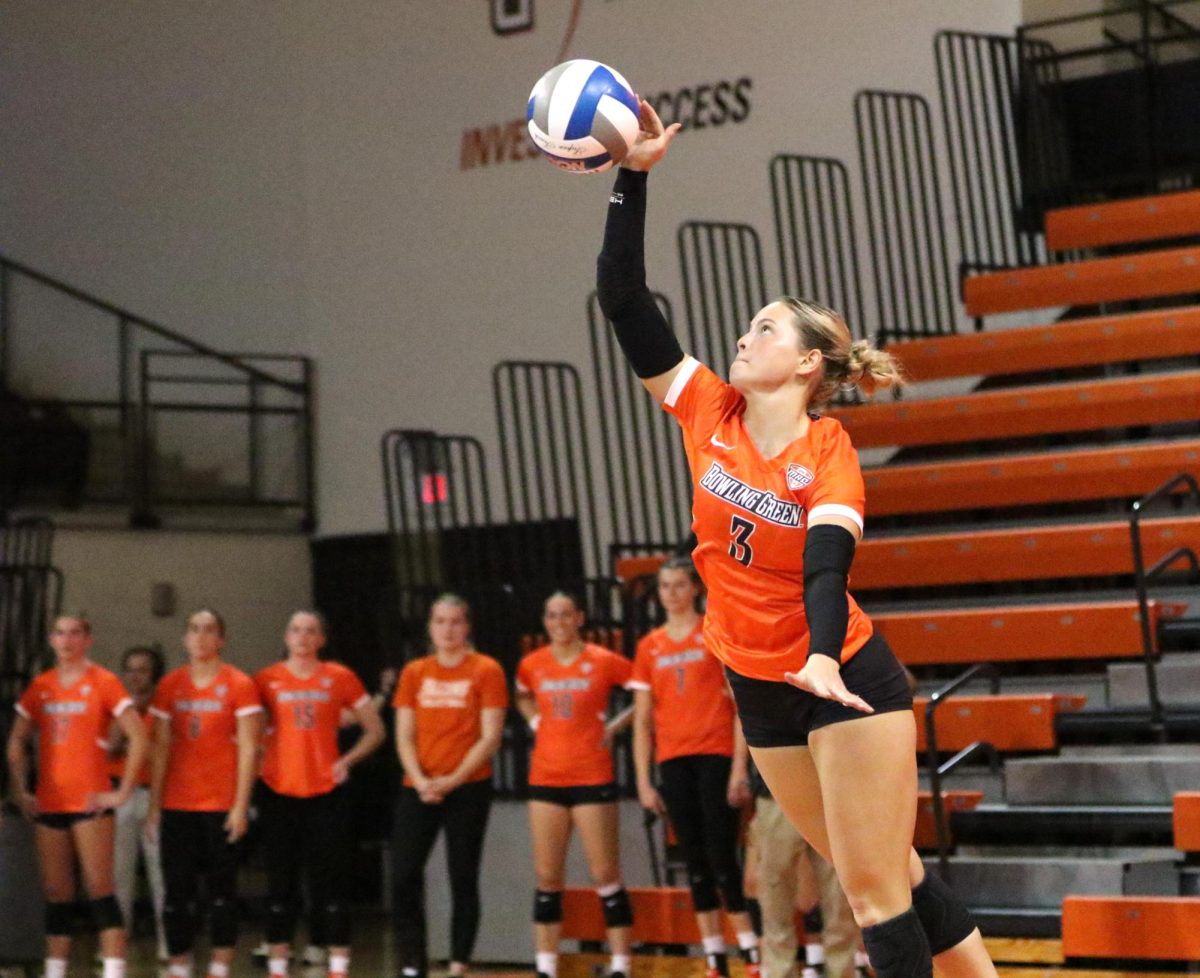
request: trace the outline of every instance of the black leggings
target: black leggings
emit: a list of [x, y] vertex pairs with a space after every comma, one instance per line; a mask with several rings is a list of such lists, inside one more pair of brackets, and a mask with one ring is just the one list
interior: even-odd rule
[[160, 857], [165, 887], [163, 919], [169, 953], [173, 956], [187, 954], [191, 949], [195, 938], [199, 916], [199, 881], [203, 877], [210, 910], [211, 943], [214, 948], [232, 948], [236, 943], [238, 930], [236, 897], [237, 847], [228, 842], [224, 824], [226, 812], [163, 810], [160, 833]]
[[727, 803], [727, 790], [731, 767], [731, 758], [723, 755], [687, 755], [659, 763], [660, 791], [687, 867], [694, 908], [697, 913], [719, 909], [721, 896], [727, 911], [733, 913], [743, 912], [747, 909], [742, 887], [742, 873], [737, 854], [740, 821], [739, 812]]
[[394, 874], [394, 907], [398, 957], [402, 968], [415, 968], [421, 976], [427, 973], [426, 923], [424, 905], [424, 869], [440, 828], [445, 830], [447, 862], [452, 901], [451, 936], [451, 961], [470, 962], [479, 927], [480, 901], [478, 882], [483, 845], [492, 797], [492, 787], [489, 778], [462, 785], [445, 797], [441, 804], [425, 804], [411, 786], [402, 788], [396, 805], [393, 844]]
[[265, 931], [268, 943], [288, 943], [292, 941], [301, 903], [300, 872], [306, 870], [315, 943], [335, 947], [349, 946], [350, 940], [348, 887], [353, 871], [353, 846], [348, 794], [344, 785], [322, 795], [304, 798], [281, 795], [263, 784], [261, 790], [264, 854], [268, 872], [268, 907]]

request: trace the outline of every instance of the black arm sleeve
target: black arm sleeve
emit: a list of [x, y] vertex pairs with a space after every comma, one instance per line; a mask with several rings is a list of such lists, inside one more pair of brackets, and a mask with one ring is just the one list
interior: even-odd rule
[[820, 654], [839, 660], [847, 631], [849, 610], [847, 594], [848, 577], [856, 546], [854, 536], [842, 526], [822, 524], [808, 529], [804, 552], [804, 595], [805, 611], [810, 633], [809, 655]]
[[656, 376], [674, 368], [683, 358], [683, 352], [646, 284], [644, 261], [644, 237], [648, 173], [620, 168], [610, 199], [603, 245], [597, 263], [597, 293], [601, 310], [610, 322], [625, 355], [638, 376], [644, 378]]

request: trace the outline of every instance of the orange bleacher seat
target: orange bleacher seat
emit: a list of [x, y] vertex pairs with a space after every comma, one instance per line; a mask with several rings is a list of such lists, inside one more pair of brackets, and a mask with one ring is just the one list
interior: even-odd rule
[[1107, 302], [1195, 293], [1200, 292], [1200, 247], [1186, 247], [1075, 263], [990, 273], [968, 277], [963, 287], [966, 312], [973, 317], [1056, 306], [1091, 305]]
[[1138, 959], [1188, 961], [1200, 961], [1200, 897], [1142, 896], [1066, 896], [1062, 906], [1062, 951], [1065, 958]]
[[[939, 751], [958, 751], [978, 741], [988, 741], [999, 751], [1053, 750], [1057, 745], [1053, 718], [1060, 712], [1078, 710], [1086, 701], [1086, 697], [1048, 694], [1006, 694], [986, 696], [954, 696], [938, 707], [935, 713], [935, 726]], [[913, 708], [917, 723], [917, 751], [927, 750], [924, 716], [928, 698], [916, 698]]]
[[[990, 662], [1084, 659], [1128, 658], [1142, 656], [1142, 639], [1135, 600], [1061, 604], [1043, 604], [931, 611], [872, 613], [875, 628], [887, 639], [901, 661], [908, 665], [959, 664]], [[1186, 605], [1151, 601], [1152, 636], [1159, 618], [1179, 616]]]
[[1187, 852], [1200, 852], [1200, 792], [1176, 792], [1173, 799], [1173, 843], [1175, 848]]
[[890, 344], [888, 350], [901, 361], [912, 382], [919, 382], [956, 377], [1014, 374], [1054, 369], [1148, 359], [1160, 359], [1200, 354], [1200, 305], [1182, 308], [1071, 320], [1042, 326], [939, 337]]
[[[631, 939], [636, 943], [699, 944], [701, 939], [696, 923], [689, 890], [684, 887], [627, 887], [634, 915]], [[563, 890], [563, 913], [562, 938], [603, 942], [606, 938], [604, 920], [599, 899], [594, 889], [568, 887]], [[726, 918], [726, 935], [731, 941], [736, 939]]]
[[[932, 792], [921, 790], [918, 794], [918, 804], [913, 845], [919, 849], [930, 849], [936, 847], [937, 843], [936, 823], [934, 817]], [[974, 809], [984, 797], [981, 791], [958, 791], [942, 791], [944, 810], [946, 814], [956, 811], [965, 811]]]
[[1200, 420], [1200, 371], [1190, 370], [1160, 374], [1016, 388], [920, 401], [871, 404], [834, 411], [858, 449], [867, 448], [958, 443]]
[[[1112, 522], [1045, 526], [929, 535], [863, 539], [856, 550], [850, 585], [853, 591], [981, 582], [1015, 581], [1113, 575], [1133, 572], [1128, 522]], [[1147, 520], [1141, 524], [1147, 566], [1176, 547], [1189, 546], [1200, 553], [1200, 515]]]
[[872, 516], [963, 510], [1097, 499], [1137, 497], [1183, 470], [1194, 470], [1200, 462], [1200, 440], [1181, 440], [1166, 443], [1005, 456], [991, 459], [900, 465], [865, 470], [868, 522]]
[[1093, 248], [1111, 245], [1200, 235], [1200, 189], [1051, 210], [1046, 213], [1045, 234], [1047, 247], [1055, 251]]

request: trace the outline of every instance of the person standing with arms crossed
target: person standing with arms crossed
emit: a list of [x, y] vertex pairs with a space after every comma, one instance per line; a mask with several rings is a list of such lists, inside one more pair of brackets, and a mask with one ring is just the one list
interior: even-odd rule
[[[147, 731], [118, 677], [87, 658], [92, 645], [92, 624], [80, 613], [57, 616], [48, 639], [55, 653], [56, 665], [33, 680], [16, 704], [17, 717], [7, 743], [7, 757], [14, 796], [23, 813], [35, 823], [35, 839], [46, 904], [46, 954], [44, 978], [66, 978], [73, 933], [73, 909], [76, 896], [75, 863], [77, 859], [99, 934], [104, 978], [125, 978], [126, 928], [113, 892], [114, 820], [111, 812], [129, 800], [147, 752]], [[111, 787], [104, 743], [114, 717], [127, 741], [125, 762], [118, 788]], [[37, 735], [38, 767], [36, 793], [28, 792], [27, 741]]]
[[[646, 388], [680, 423], [694, 486], [693, 527], [699, 541], [693, 555], [709, 594], [704, 633], [707, 647], [724, 663], [753, 759], [789, 820], [836, 867], [878, 978], [931, 978], [933, 955], [946, 978], [993, 978], [996, 974], [974, 921], [957, 894], [923, 867], [912, 846], [917, 790], [915, 720], [903, 667], [846, 590], [850, 567], [863, 526], [865, 490], [856, 452], [838, 421], [817, 413], [844, 384], [867, 392], [899, 382], [900, 371], [889, 355], [852, 338], [840, 315], [815, 303], [785, 296], [758, 311], [739, 340], [727, 383], [682, 351], [644, 281], [644, 232], [648, 171], [662, 159], [680, 126], [665, 128], [651, 106], [640, 99], [641, 133], [619, 171], [610, 199], [603, 246], [597, 264], [597, 295], [628, 360]], [[869, 786], [872, 804], [864, 804], [864, 786]]]
[[199, 917], [198, 884], [203, 877], [209, 904], [211, 952], [207, 978], [228, 978], [234, 957], [238, 930], [237, 883], [238, 842], [247, 832], [250, 795], [256, 767], [262, 709], [257, 687], [249, 676], [220, 658], [225, 642], [225, 622], [219, 614], [210, 609], [200, 609], [188, 616], [184, 640], [189, 662], [163, 678], [151, 709], [157, 721], [152, 752], [152, 793], [149, 831], [158, 835], [166, 887], [165, 916], [171, 978], [192, 978], [192, 951]]
[[439, 830], [445, 829], [447, 865], [452, 898], [450, 975], [459, 978], [467, 972], [478, 931], [480, 918], [479, 871], [492, 796], [491, 759], [500, 745], [508, 702], [507, 681], [499, 662], [472, 649], [470, 609], [465, 599], [453, 594], [442, 594], [431, 605], [428, 627], [433, 652], [407, 664], [401, 673], [393, 702], [396, 712], [396, 747], [405, 776], [396, 807], [393, 846], [394, 874], [394, 910], [401, 975], [411, 978], [426, 978], [428, 970], [424, 892], [424, 869]]
[[[728, 978], [729, 970], [720, 908], [722, 900], [733, 924], [748, 978], [759, 978], [759, 943], [748, 913], [737, 852], [742, 808], [749, 800], [746, 748], [720, 662], [705, 649], [702, 617], [696, 609], [701, 584], [689, 557], [673, 557], [657, 573], [659, 603], [666, 613], [666, 623], [648, 633], [638, 644], [630, 685], [635, 697], [634, 754], [640, 803], [649, 811], [670, 819], [687, 867], [693, 907], [706, 956], [709, 978]], [[659, 787], [652, 780], [652, 761], [658, 763]]]
[[[268, 970], [270, 978], [286, 978], [290, 949], [301, 901], [300, 871], [307, 871], [314, 921], [329, 948], [328, 969], [329, 978], [347, 978], [350, 960], [349, 870], [354, 852], [345, 786], [352, 767], [378, 747], [384, 737], [382, 721], [360, 679], [344, 665], [318, 658], [328, 639], [324, 618], [312, 610], [295, 611], [285, 629], [286, 659], [257, 672], [255, 679], [263, 703], [268, 727], [261, 773], [263, 785], [262, 825], [268, 876], [266, 936], [269, 947]], [[362, 731], [354, 745], [342, 756], [338, 749], [338, 734], [342, 711], [349, 709]]]

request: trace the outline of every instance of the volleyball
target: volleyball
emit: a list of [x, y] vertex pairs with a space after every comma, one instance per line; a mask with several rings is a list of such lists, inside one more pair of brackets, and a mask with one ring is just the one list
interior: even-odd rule
[[639, 128], [638, 100], [626, 79], [612, 68], [593, 60], [575, 59], [554, 66], [540, 78], [531, 91], [527, 107], [528, 128], [533, 142], [548, 160], [561, 169], [576, 173], [600, 173], [620, 162], [636, 140]]

